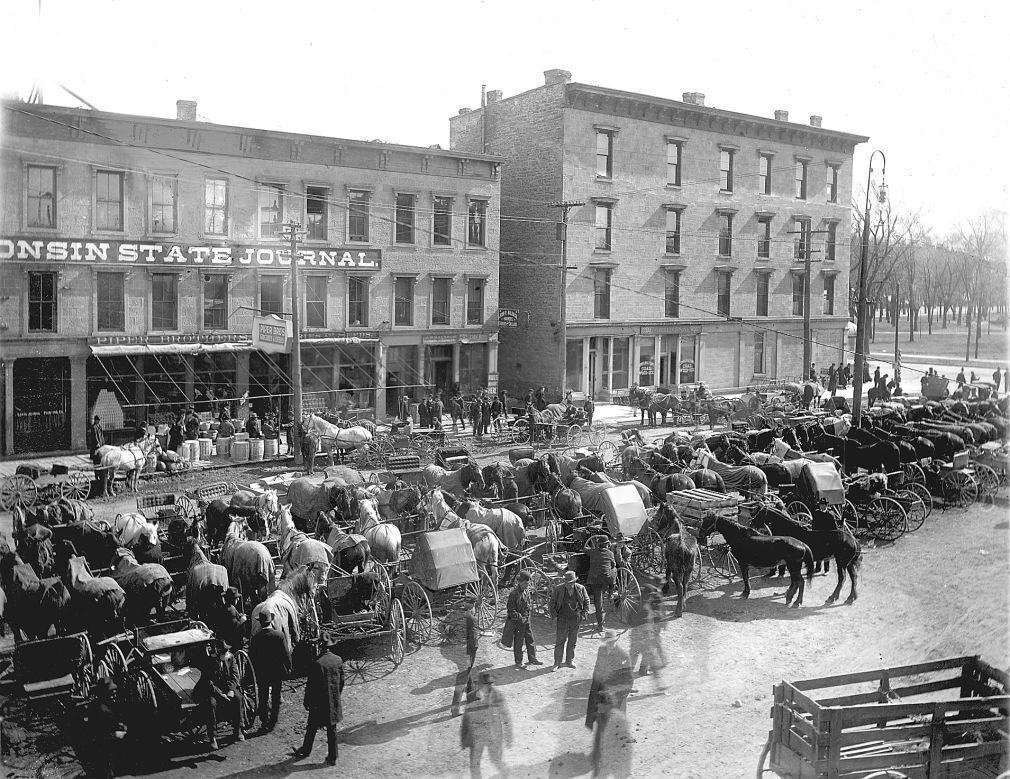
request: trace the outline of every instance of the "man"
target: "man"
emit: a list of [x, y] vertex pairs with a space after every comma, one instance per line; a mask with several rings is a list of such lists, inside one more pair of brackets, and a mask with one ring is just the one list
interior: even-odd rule
[[[589, 549], [589, 569], [588, 582], [596, 613], [597, 632], [603, 632], [604, 615], [603, 608], [603, 597], [605, 592], [609, 597], [615, 584], [616, 572], [616, 562], [614, 552], [605, 544], [600, 548]], [[597, 537], [606, 544], [606, 536]]]
[[398, 416], [401, 422], [406, 422], [410, 418], [409, 397], [405, 394], [400, 397], [398, 408]]
[[496, 432], [502, 432], [502, 418], [504, 407], [502, 399], [500, 395], [495, 395], [492, 400], [490, 407], [490, 415]]
[[234, 425], [231, 420], [230, 413], [227, 413], [227, 408], [221, 412], [218, 430], [218, 438], [229, 438], [234, 436], [235, 430]]
[[921, 395], [925, 396], [927, 388], [928, 382], [928, 375], [923, 375], [920, 379], [921, 391]]
[[624, 712], [616, 706], [613, 696], [608, 692], [604, 691], [599, 694], [597, 704], [596, 726], [593, 737], [591, 778], [596, 779], [611, 777], [618, 779], [626, 779], [632, 776], [632, 749], [630, 745], [636, 741], [631, 735]]
[[811, 363], [809, 371], [809, 380], [816, 382], [817, 380], [817, 374], [816, 367], [815, 363]]
[[308, 757], [311, 753], [316, 733], [321, 728], [326, 728], [328, 751], [325, 763], [331, 766], [335, 765], [338, 754], [336, 735], [336, 724], [342, 720], [341, 694], [344, 687], [345, 678], [342, 660], [335, 652], [336, 642], [328, 633], [323, 636], [320, 655], [309, 669], [305, 689], [304, 706], [308, 713], [307, 729], [302, 747], [295, 751], [295, 755], [300, 758]]
[[233, 649], [241, 649], [244, 643], [247, 630], [247, 618], [241, 609], [240, 598], [237, 588], [230, 587], [225, 590], [223, 598], [219, 600], [212, 612], [210, 619], [213, 632]]
[[537, 391], [535, 398], [535, 406], [538, 411], [544, 411], [548, 404], [546, 397], [546, 387], [541, 386]]
[[476, 396], [472, 404], [471, 417], [473, 432], [473, 436], [476, 438], [481, 438], [482, 434], [482, 404], [479, 396]]
[[420, 400], [418, 412], [419, 416], [419, 426], [422, 428], [431, 428], [430, 409], [430, 395], [427, 395]]
[[608, 629], [599, 648], [588, 700], [585, 724], [588, 729], [592, 729], [596, 719], [598, 698], [601, 692], [605, 691], [613, 697], [615, 707], [625, 711], [626, 701], [633, 688], [633, 679], [630, 659], [618, 642], [618, 633]]
[[457, 676], [451, 708], [452, 716], [458, 716], [460, 712], [459, 708], [465, 692], [468, 696], [472, 692], [473, 688], [471, 676], [479, 648], [480, 631], [476, 619], [475, 610], [476, 598], [471, 595], [466, 595], [460, 605], [460, 614], [459, 618], [462, 622], [466, 645], [466, 653], [468, 660], [465, 669], [461, 665]]
[[630, 663], [633, 673], [637, 663], [639, 676], [653, 675], [658, 684], [659, 673], [666, 665], [660, 634], [663, 626], [661, 619], [662, 600], [658, 591], [653, 587], [648, 586], [644, 589], [642, 606], [634, 616], [636, 623], [630, 635]]
[[957, 375], [955, 380], [960, 388], [966, 383], [966, 380], [964, 372], [964, 368], [963, 366]]
[[490, 672], [481, 672], [476, 700], [468, 704], [462, 721], [460, 738], [462, 748], [470, 748], [470, 777], [480, 777], [483, 753], [486, 748], [492, 762], [502, 775], [508, 775], [508, 770], [503, 758], [503, 747], [511, 747], [513, 737], [511, 716], [504, 696], [493, 686], [495, 679]]
[[556, 637], [554, 652], [554, 665], [552, 670], [556, 670], [563, 665], [575, 669], [574, 658], [578, 636], [578, 628], [588, 612], [589, 606], [589, 596], [584, 586], [578, 583], [575, 572], [570, 570], [565, 573], [563, 582], [555, 588], [552, 598], [550, 612], [557, 622]]
[[488, 392], [482, 389], [481, 400], [482, 430], [482, 434], [486, 436], [489, 432], [491, 420], [491, 399]]
[[200, 419], [191, 407], [187, 407], [187, 412], [185, 420], [185, 432], [187, 440], [196, 440], [199, 438], [200, 426]]
[[169, 450], [177, 453], [185, 440], [185, 427], [184, 414], [181, 410], [178, 414], [175, 421], [170, 428], [169, 432], [168, 445]]
[[99, 415], [95, 415], [92, 424], [89, 428], [87, 436], [87, 443], [90, 455], [92, 460], [95, 465], [99, 465], [101, 461], [101, 457], [97, 454], [97, 450], [105, 445], [105, 438]]
[[873, 372], [873, 386], [879, 388], [880, 386], [880, 381], [881, 375], [880, 368], [878, 365]]
[[251, 638], [249, 651], [258, 684], [259, 700], [259, 714], [262, 726], [262, 733], [268, 733], [274, 729], [278, 720], [282, 682], [291, 671], [291, 657], [287, 649], [284, 635], [272, 625], [273, 614], [268, 609], [257, 615], [261, 630]]
[[239, 675], [236, 661], [228, 646], [219, 639], [215, 639], [207, 648], [207, 655], [201, 671], [201, 676], [194, 688], [194, 696], [203, 706], [207, 724], [207, 738], [211, 750], [216, 751], [218, 747], [216, 736], [219, 706], [223, 707], [233, 723], [235, 740], [240, 742], [246, 740], [241, 728], [243, 700], [239, 690]]
[[98, 681], [96, 695], [90, 702], [88, 710], [88, 736], [90, 745], [93, 750], [92, 757], [94, 776], [109, 779], [115, 775], [114, 770], [120, 751], [120, 746], [126, 735], [126, 728], [118, 716], [115, 697], [117, 686], [111, 676]]
[[869, 383], [871, 379], [871, 375], [868, 366], [868, 362], [864, 360], [863, 365], [863, 379], [862, 377], [863, 384]]
[[591, 395], [591, 393], [588, 393], [583, 405], [583, 408], [587, 416], [587, 428], [591, 426], [593, 422], [593, 418], [595, 411], [595, 404]]
[[524, 570], [518, 574], [517, 585], [509, 595], [507, 603], [507, 616], [513, 625], [513, 651], [516, 668], [522, 668], [523, 646], [525, 645], [529, 665], [543, 665], [536, 657], [536, 648], [530, 620], [532, 611], [531, 576], [528, 571]]
[[431, 403], [431, 419], [432, 427], [436, 430], [442, 430], [442, 420], [444, 413], [444, 404], [441, 398], [441, 392], [439, 392]]
[[995, 385], [995, 391], [998, 391], [1000, 386], [1001, 380], [1001, 375], [998, 367], [992, 374], [993, 381]]

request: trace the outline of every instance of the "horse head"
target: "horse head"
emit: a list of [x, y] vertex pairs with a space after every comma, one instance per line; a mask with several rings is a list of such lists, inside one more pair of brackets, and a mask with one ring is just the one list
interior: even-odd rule
[[461, 468], [461, 483], [464, 489], [473, 484], [477, 484], [477, 488], [482, 494], [486, 489], [486, 484], [482, 470], [475, 460], [470, 460]]
[[663, 533], [668, 531], [671, 534], [680, 533], [682, 529], [682, 524], [678, 512], [672, 507], [666, 504], [661, 504], [656, 515], [656, 528], [657, 532]]
[[704, 516], [702, 520], [698, 535], [698, 543], [703, 546], [711, 534], [718, 531], [721, 518], [713, 512], [707, 512]]

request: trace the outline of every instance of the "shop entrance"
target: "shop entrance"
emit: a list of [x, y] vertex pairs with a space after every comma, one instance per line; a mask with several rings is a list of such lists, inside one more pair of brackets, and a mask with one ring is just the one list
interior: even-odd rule
[[42, 358], [38, 359], [19, 359], [15, 361], [13, 372], [13, 395], [14, 453], [41, 451], [65, 450], [70, 448], [71, 435], [70, 394], [70, 358]]
[[426, 363], [429, 367], [427, 381], [434, 391], [441, 390], [443, 399], [449, 399], [452, 381], [452, 346], [429, 346]]

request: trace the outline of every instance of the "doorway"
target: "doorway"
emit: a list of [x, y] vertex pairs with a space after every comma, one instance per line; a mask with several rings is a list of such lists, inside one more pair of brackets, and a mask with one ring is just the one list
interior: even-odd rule
[[426, 363], [428, 375], [426, 382], [436, 394], [440, 390], [443, 400], [447, 401], [450, 395], [452, 380], [452, 345], [447, 346], [433, 346], [427, 347]]
[[591, 337], [590, 340], [588, 370], [588, 391], [593, 399], [597, 398], [600, 389], [597, 366], [597, 347], [598, 337]]
[[22, 359], [15, 360], [13, 374], [13, 401], [14, 453], [57, 451], [69, 449], [71, 440], [70, 397], [70, 359], [62, 358]]

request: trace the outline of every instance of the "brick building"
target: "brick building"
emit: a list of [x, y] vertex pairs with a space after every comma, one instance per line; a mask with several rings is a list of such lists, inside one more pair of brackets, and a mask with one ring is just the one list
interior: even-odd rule
[[496, 384], [500, 159], [487, 155], [234, 127], [196, 121], [196, 103], [179, 101], [177, 119], [162, 119], [16, 102], [3, 102], [3, 148], [0, 152], [0, 323], [4, 454], [83, 449], [90, 411], [100, 399], [106, 428], [130, 429], [138, 420], [162, 421], [188, 401], [206, 409], [248, 393], [254, 410], [286, 410], [290, 392], [288, 354], [263, 352], [252, 344], [254, 316], [290, 312], [290, 253], [279, 232], [280, 223], [295, 219], [309, 231], [299, 247], [303, 380], [307, 408], [361, 406], [384, 418], [404, 392], [416, 396], [425, 386], [473, 388]]
[[[787, 112], [777, 111], [772, 119], [707, 107], [700, 93], [684, 93], [682, 102], [571, 82], [568, 71], [549, 70], [544, 85], [504, 100], [500, 91], [489, 91], [486, 107], [451, 117], [451, 148], [462, 153], [490, 152], [503, 156], [500, 306], [519, 309], [516, 328], [502, 328], [499, 360], [503, 387], [520, 392], [537, 385], [606, 397], [633, 384], [675, 387], [701, 381], [718, 388], [801, 375], [805, 251], [811, 255], [813, 357], [820, 367], [842, 359], [847, 311], [849, 216], [853, 148], [868, 138], [822, 128], [820, 117], [811, 116], [809, 125], [789, 122]], [[560, 210], [549, 203], [583, 202], [568, 212], [567, 272], [561, 267]]]

